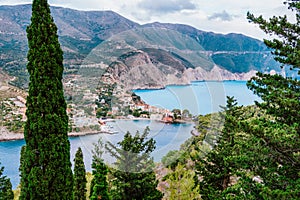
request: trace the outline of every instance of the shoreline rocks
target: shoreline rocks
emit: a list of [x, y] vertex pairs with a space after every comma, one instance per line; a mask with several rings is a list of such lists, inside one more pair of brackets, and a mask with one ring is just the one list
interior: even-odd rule
[[[24, 138], [24, 134], [22, 133], [15, 133], [8, 131], [5, 127], [1, 127], [0, 132], [0, 142], [9, 141], [19, 140], [23, 140]], [[113, 132], [103, 131], [92, 131], [93, 130], [89, 131], [73, 132], [68, 133], [68, 136], [71, 137], [77, 137], [89, 135], [98, 134], [114, 134]]]

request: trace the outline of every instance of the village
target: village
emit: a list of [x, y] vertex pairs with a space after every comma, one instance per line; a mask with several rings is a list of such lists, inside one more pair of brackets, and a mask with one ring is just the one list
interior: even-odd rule
[[[65, 77], [64, 86], [65, 93], [68, 105], [67, 112], [69, 116], [69, 126], [71, 132], [93, 131], [97, 131], [101, 130], [101, 124], [100, 122], [108, 120], [129, 119], [129, 120], [136, 119], [142, 119], [155, 120], [164, 123], [184, 123], [192, 121], [192, 116], [188, 110], [175, 109], [171, 111], [167, 109], [147, 104], [138, 96], [130, 90], [124, 88], [124, 86], [114, 79], [112, 75], [106, 72], [102, 74], [100, 78], [86, 77], [82, 74], [78, 75], [73, 75]], [[84, 70], [97, 71], [92, 67], [85, 66]], [[88, 85], [83, 83], [86, 82], [90, 83]]]
[[[110, 133], [104, 122], [111, 120], [153, 120], [165, 123], [186, 123], [192, 121], [192, 117], [188, 110], [182, 111], [178, 109], [170, 110], [145, 103], [142, 99], [133, 92], [124, 90], [122, 86], [112, 82], [110, 75], [106, 73], [102, 77], [102, 81], [97, 86], [88, 89], [81, 81], [83, 77], [80, 75], [73, 74], [65, 77], [64, 82], [65, 97], [67, 104], [67, 113], [69, 117], [69, 136], [75, 136], [89, 134], [95, 134], [101, 132], [105, 132]], [[21, 95], [16, 95], [16, 97], [12, 97], [1, 99], [1, 122], [0, 126], [6, 130], [1, 132], [22, 133], [26, 118], [26, 94], [24, 91]]]

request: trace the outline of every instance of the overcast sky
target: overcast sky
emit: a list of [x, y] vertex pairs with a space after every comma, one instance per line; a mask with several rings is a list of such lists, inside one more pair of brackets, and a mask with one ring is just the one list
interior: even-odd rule
[[[241, 33], [253, 37], [261, 39], [267, 36], [255, 25], [249, 24], [246, 18], [247, 11], [249, 11], [256, 15], [262, 14], [263, 16], [268, 17], [275, 15], [281, 15], [287, 11], [286, 6], [283, 5], [283, 0], [213, 0], [155, 0], [109, 0], [49, 0], [50, 5], [66, 7], [81, 10], [112, 10], [131, 20], [141, 24], [153, 22], [183, 23], [193, 26], [201, 30], [219, 33]], [[32, 1], [20, 0], [0, 0], [0, 5], [10, 5], [26, 3], [30, 3]]]

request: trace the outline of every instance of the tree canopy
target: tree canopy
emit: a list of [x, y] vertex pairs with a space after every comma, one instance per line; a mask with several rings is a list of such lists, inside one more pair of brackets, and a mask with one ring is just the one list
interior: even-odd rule
[[26, 148], [23, 154], [23, 159], [21, 175], [22, 182], [20, 199], [72, 199], [73, 193], [73, 177], [71, 168], [70, 153], [70, 145], [67, 134], [68, 128], [68, 117], [66, 111], [66, 103], [64, 97], [62, 79], [64, 67], [63, 64], [63, 54], [58, 39], [57, 28], [51, 15], [50, 9], [47, 0], [33, 0], [31, 23], [27, 28], [27, 35], [29, 48], [27, 57], [28, 59], [27, 69], [30, 75], [29, 90], [26, 103], [27, 108], [26, 113], [27, 119], [24, 129], [24, 135], [26, 143]]
[[86, 177], [85, 164], [84, 166], [83, 154], [81, 148], [79, 147], [76, 153], [74, 160], [74, 184], [73, 199], [76, 200], [86, 200], [86, 184], [87, 182]]
[[128, 131], [125, 135], [123, 140], [116, 146], [109, 142], [106, 148], [111, 155], [116, 159], [114, 166], [111, 170], [111, 173], [113, 177], [112, 188], [112, 195], [113, 199], [131, 200], [148, 199], [162, 199], [162, 193], [156, 189], [158, 182], [155, 175], [154, 171], [154, 165], [153, 158], [150, 157], [150, 153], [155, 149], [155, 141], [153, 138], [149, 139], [147, 138], [149, 134], [150, 129], [147, 127], [142, 135], [138, 132], [133, 136]]
[[[300, 136], [299, 122], [300, 120], [300, 109], [299, 111], [300, 102], [299, 98], [300, 84], [299, 80], [288, 77], [283, 77], [280, 75], [271, 75], [258, 73], [258, 76], [251, 79], [248, 83], [248, 87], [264, 101], [255, 103], [262, 111], [263, 115], [258, 117], [245, 126], [245, 130], [254, 137], [250, 140], [256, 144], [257, 151], [262, 152], [267, 156], [262, 157], [257, 155], [256, 159], [260, 161], [258, 166], [253, 163], [250, 167], [255, 169], [255, 173], [259, 175], [262, 179], [264, 184], [262, 193], [270, 198], [279, 199], [294, 199], [300, 197]], [[248, 19], [252, 22], [258, 24], [262, 30], [269, 34], [274, 34], [278, 38], [271, 40], [264, 40], [265, 44], [274, 50], [275, 59], [280, 62], [283, 66], [289, 66], [290, 68], [299, 70], [300, 64], [300, 0], [289, 0], [284, 2], [291, 11], [295, 13], [295, 22], [290, 22], [287, 16], [275, 16], [266, 21], [262, 16], [256, 17], [248, 12]]]
[[0, 200], [12, 200], [14, 199], [14, 195], [12, 189], [12, 185], [9, 178], [8, 178], [3, 174], [4, 170], [4, 167], [2, 166], [0, 166]]
[[108, 171], [108, 167], [104, 162], [104, 161], [102, 157], [104, 146], [103, 142], [100, 137], [97, 143], [94, 144], [93, 156], [92, 165], [92, 173], [94, 177], [93, 178], [91, 183], [91, 187], [90, 191], [91, 191], [90, 195], [90, 199], [92, 200], [96, 200], [100, 198], [104, 200], [108, 200], [111, 199], [109, 192], [109, 187], [107, 178], [109, 170]]
[[[300, 131], [299, 127], [300, 115], [300, 84], [299, 80], [291, 77], [285, 77], [279, 74], [272, 75], [259, 72], [247, 84], [248, 88], [260, 97], [260, 101], [255, 102], [255, 106], [243, 108], [236, 107], [236, 102], [232, 99], [228, 101], [224, 112], [225, 120], [220, 132], [215, 129], [214, 123], [207, 120], [208, 116], [200, 116], [198, 126], [200, 135], [194, 138], [193, 145], [194, 149], [190, 155], [195, 160], [196, 178], [200, 187], [199, 191], [203, 199], [299, 199], [300, 193]], [[251, 12], [247, 15], [250, 22], [258, 24], [261, 29], [272, 35], [274, 39], [264, 40], [265, 44], [272, 49], [276, 60], [284, 66], [288, 66], [295, 71], [299, 70], [300, 52], [300, 0], [291, 0], [285, 2], [288, 8], [295, 13], [295, 19], [289, 21], [287, 16], [275, 16], [266, 21], [263, 16], [255, 17]], [[208, 143], [211, 148], [203, 151]]]

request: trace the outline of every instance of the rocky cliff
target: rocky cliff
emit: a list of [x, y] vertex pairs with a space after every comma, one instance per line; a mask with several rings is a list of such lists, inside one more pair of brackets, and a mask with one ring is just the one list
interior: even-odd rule
[[255, 75], [256, 71], [252, 70], [244, 73], [233, 73], [216, 65], [214, 65], [211, 69], [207, 70], [199, 66], [197, 67], [187, 67], [182, 60], [172, 57], [166, 52], [160, 51], [159, 55], [164, 55], [164, 59], [162, 60], [155, 55], [150, 55], [140, 50], [125, 56], [117, 61], [112, 63], [105, 71], [112, 75], [112, 80], [121, 85], [127, 90], [138, 89], [144, 89], [148, 88], [155, 89], [164, 88], [165, 86], [174, 84], [179, 85], [188, 84], [192, 81], [201, 80], [216, 80], [220, 81], [225, 80], [248, 80]]

